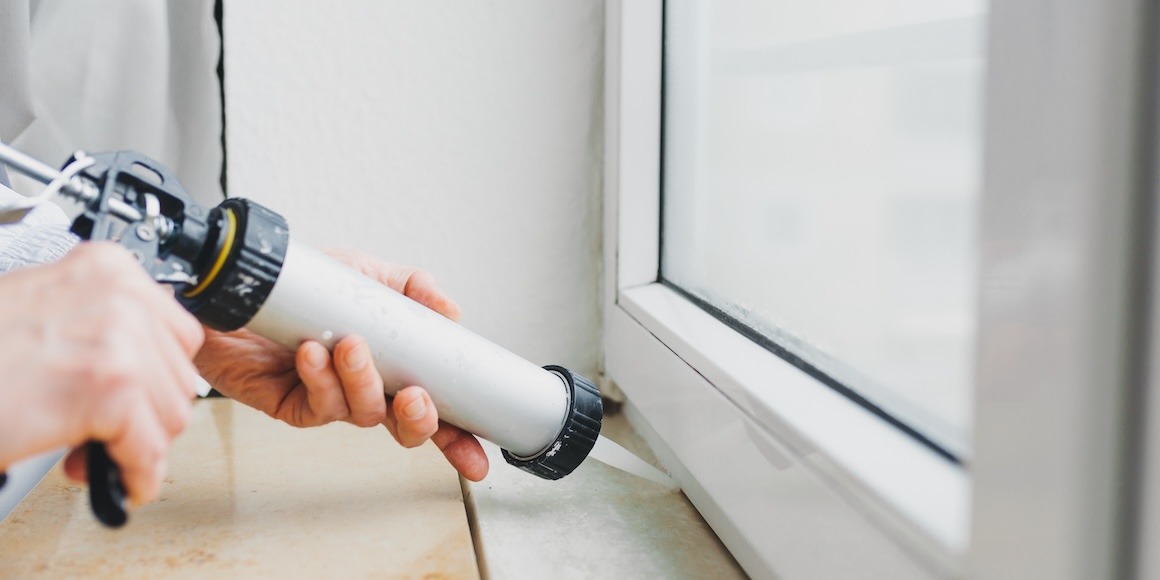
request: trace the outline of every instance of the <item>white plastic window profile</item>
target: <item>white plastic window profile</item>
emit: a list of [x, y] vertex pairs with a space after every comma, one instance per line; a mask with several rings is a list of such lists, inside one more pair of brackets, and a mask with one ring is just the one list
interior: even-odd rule
[[[1139, 547], [1140, 532], [1125, 506], [1150, 505], [1155, 494], [1137, 496], [1138, 447], [1129, 443], [1142, 431], [1125, 401], [1140, 400], [1140, 350], [1130, 342], [1151, 299], [1149, 268], [1136, 259], [1154, 242], [1138, 213], [1154, 195], [1152, 180], [1142, 180], [1139, 152], [1153, 108], [1145, 98], [1155, 80], [1143, 66], [1156, 31], [1146, 2], [1068, 3], [1036, 0], [993, 6], [988, 25], [984, 154], [980, 224], [979, 302], [973, 449], [968, 471], [933, 454], [905, 448], [909, 439], [849, 407], [806, 374], [774, 370], [773, 356], [754, 348], [679, 294], [656, 282], [660, 264], [661, 2], [610, 2], [607, 7], [605, 325], [607, 374], [628, 394], [628, 413], [735, 556], [754, 576], [919, 578], [972, 577], [1113, 578], [1154, 566]], [[1158, 527], [1145, 515], [1143, 538]], [[924, 501], [940, 507], [915, 517]], [[873, 449], [856, 450], [859, 439]]]

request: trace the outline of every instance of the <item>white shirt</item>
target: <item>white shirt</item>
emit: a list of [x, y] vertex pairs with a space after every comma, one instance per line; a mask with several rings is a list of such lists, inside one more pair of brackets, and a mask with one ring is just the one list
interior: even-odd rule
[[[25, 266], [53, 262], [64, 256], [79, 240], [69, 232], [69, 221], [61, 209], [50, 203], [43, 203], [27, 215], [20, 223], [0, 226], [0, 275]], [[20, 194], [0, 184], [0, 205], [22, 198]]]

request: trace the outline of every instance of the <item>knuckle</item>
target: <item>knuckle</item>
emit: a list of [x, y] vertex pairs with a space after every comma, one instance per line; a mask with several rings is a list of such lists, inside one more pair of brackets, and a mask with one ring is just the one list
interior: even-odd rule
[[67, 259], [73, 261], [82, 261], [87, 264], [96, 264], [104, 259], [105, 250], [102, 244], [95, 242], [83, 242], [76, 245], [68, 254]]
[[155, 475], [160, 473], [164, 465], [168, 447], [167, 439], [159, 437], [146, 438], [138, 433], [139, 440], [128, 444], [125, 449], [129, 454], [126, 459], [126, 463], [131, 463], [130, 470], [135, 473], [143, 480], [148, 480], [148, 483], [152, 483]]
[[423, 445], [430, 437], [414, 426], [400, 425], [399, 434], [398, 438], [401, 445], [407, 448], [414, 448]]
[[350, 417], [349, 410], [343, 405], [339, 403], [326, 404], [323, 409], [316, 409], [314, 413], [315, 421], [306, 421], [304, 417], [300, 417], [295, 424], [304, 425], [320, 425], [340, 421], [347, 421]]
[[167, 427], [171, 437], [175, 437], [183, 432], [188, 425], [192, 411], [190, 405], [181, 404], [177, 406]]
[[131, 321], [141, 316], [140, 308], [132, 301], [122, 294], [112, 294], [106, 298], [102, 310], [102, 315], [105, 321], [113, 322], [116, 321]]
[[191, 401], [197, 397], [198, 389], [198, 382], [204, 380], [194, 365], [186, 363], [182, 365], [181, 377], [177, 386], [179, 392], [183, 401], [182, 408], [188, 408], [188, 412], [192, 412], [192, 405]]
[[179, 310], [181, 328], [178, 330], [180, 342], [195, 352], [201, 349], [205, 342], [206, 338], [205, 329], [195, 317], [183, 310]]
[[126, 389], [136, 382], [136, 369], [120, 357], [107, 355], [102, 353], [93, 353], [88, 356], [78, 359], [76, 373], [82, 381], [98, 392], [108, 395]]
[[404, 289], [410, 288], [422, 274], [424, 272], [418, 268], [407, 266], [400, 266], [396, 272], [396, 274], [403, 284]]
[[205, 329], [197, 318], [190, 313], [182, 309], [179, 311], [189, 327], [189, 335], [199, 346], [204, 343], [206, 337], [206, 333]]
[[371, 427], [382, 423], [386, 417], [386, 413], [385, 409], [373, 409], [361, 411], [353, 415], [351, 419], [354, 424], [360, 427]]
[[163, 463], [168, 451], [168, 440], [159, 437], [149, 439], [145, 442], [142, 448], [142, 452], [149, 465], [154, 466], [159, 466]]
[[162, 461], [165, 461], [165, 453], [169, 446], [163, 440], [154, 440], [154, 443], [145, 448], [145, 455], [148, 459], [148, 463], [151, 465], [160, 465]]
[[134, 263], [127, 252], [122, 248], [112, 243], [92, 242], [80, 244], [72, 254], [77, 260], [81, 261], [97, 273], [121, 272], [126, 266]]

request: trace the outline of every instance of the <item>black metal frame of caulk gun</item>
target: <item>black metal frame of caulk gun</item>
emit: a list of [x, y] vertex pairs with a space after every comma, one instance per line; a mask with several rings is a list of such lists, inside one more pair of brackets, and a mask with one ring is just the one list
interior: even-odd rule
[[[191, 250], [200, 249], [200, 240], [190, 239], [190, 234], [203, 238], [208, 229], [205, 211], [192, 200], [169, 170], [145, 156], [132, 152], [118, 152], [93, 156], [94, 164], [83, 171], [82, 176], [96, 185], [99, 193], [97, 199], [83, 200], [85, 210], [72, 224], [71, 232], [83, 239], [116, 241], [129, 250], [150, 275], [159, 281], [171, 283], [187, 283], [193, 281], [191, 264], [186, 260], [166, 260], [180, 244]], [[127, 499], [119, 468], [109, 456], [103, 443], [89, 441], [86, 445], [86, 467], [91, 508], [98, 520], [109, 527], [119, 527], [127, 522]], [[139, 221], [131, 221], [110, 211], [110, 202], [118, 196], [129, 206], [141, 213]], [[65, 165], [77, 161], [78, 155], [74, 155]]]
[[[93, 241], [113, 241], [129, 250], [150, 276], [160, 283], [172, 284], [183, 302], [197, 299], [198, 289], [204, 290], [197, 273], [212, 268], [212, 262], [228, 251], [227, 223], [237, 218], [227, 215], [229, 202], [209, 211], [194, 202], [171, 172], [158, 162], [133, 151], [120, 151], [89, 156], [81, 152], [74, 154], [65, 164], [65, 175], [71, 166], [84, 167], [60, 187], [60, 194], [82, 204], [83, 211], [72, 223], [71, 231], [81, 239]], [[111, 527], [123, 526], [127, 520], [127, 499], [119, 468], [111, 459], [103, 443], [92, 441], [85, 445], [90, 502], [94, 514], [100, 522]]]

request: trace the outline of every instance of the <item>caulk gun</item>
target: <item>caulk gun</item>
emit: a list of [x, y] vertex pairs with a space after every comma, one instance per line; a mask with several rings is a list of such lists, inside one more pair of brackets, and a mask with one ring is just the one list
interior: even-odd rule
[[[0, 223], [18, 221], [40, 201], [57, 193], [83, 207], [70, 230], [83, 240], [112, 240], [127, 248], [156, 281], [173, 285], [178, 302], [207, 326], [224, 332], [244, 327], [293, 349], [306, 340], [316, 340], [331, 349], [344, 336], [356, 334], [366, 339], [389, 396], [407, 385], [421, 385], [428, 391], [441, 419], [499, 445], [507, 462], [544, 479], [558, 479], [572, 472], [591, 452], [599, 436], [604, 411], [598, 390], [589, 380], [559, 365], [541, 368], [310, 247], [293, 241], [284, 217], [248, 199], [232, 198], [209, 210], [193, 201], [170, 171], [159, 163], [132, 150], [99, 154], [75, 153], [60, 171], [0, 143], [0, 161], [23, 174], [48, 185], [40, 195], [0, 213]], [[99, 443], [90, 443], [87, 448], [91, 499], [96, 517], [109, 526], [120, 526], [127, 520], [119, 471]]]

